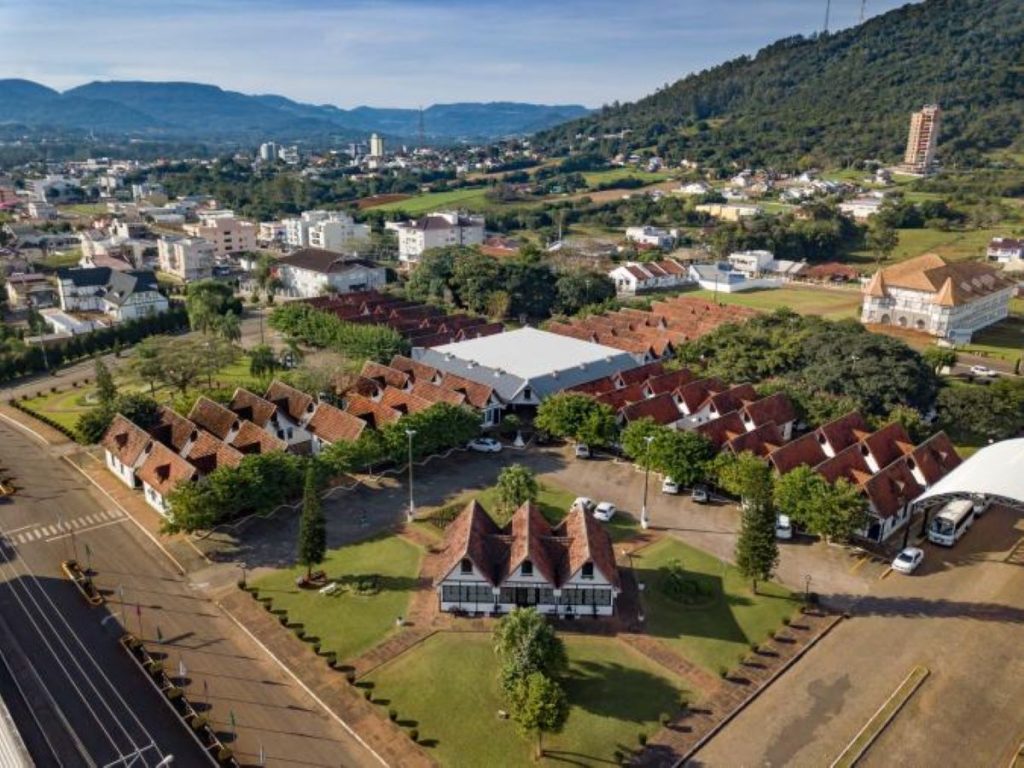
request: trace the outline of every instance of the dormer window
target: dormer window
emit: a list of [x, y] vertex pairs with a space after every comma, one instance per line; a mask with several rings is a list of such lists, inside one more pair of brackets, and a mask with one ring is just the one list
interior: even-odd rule
[[524, 576], [533, 576], [533, 565], [531, 561], [525, 559], [521, 566], [521, 574]]
[[467, 558], [461, 559], [460, 569], [460, 573], [464, 575], [472, 574], [473, 570], [473, 566], [472, 562]]
[[583, 564], [581, 571], [581, 578], [586, 579], [594, 579], [594, 566], [592, 562], [587, 562]]

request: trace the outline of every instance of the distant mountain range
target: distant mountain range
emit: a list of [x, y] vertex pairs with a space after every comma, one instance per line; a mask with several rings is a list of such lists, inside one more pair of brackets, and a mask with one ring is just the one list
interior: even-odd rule
[[[305, 104], [278, 95], [248, 95], [209, 85], [184, 82], [97, 81], [61, 92], [28, 80], [0, 79], [0, 125], [19, 125], [29, 129], [81, 130], [109, 136], [221, 140], [227, 141], [344, 139], [363, 138], [372, 131], [394, 138], [410, 138], [419, 135], [420, 110], [362, 107], [346, 110], [334, 106]], [[589, 114], [581, 105], [544, 105], [508, 102], [437, 104], [423, 110], [424, 135], [430, 140], [441, 141], [480, 139], [489, 140], [507, 136], [528, 134]]]

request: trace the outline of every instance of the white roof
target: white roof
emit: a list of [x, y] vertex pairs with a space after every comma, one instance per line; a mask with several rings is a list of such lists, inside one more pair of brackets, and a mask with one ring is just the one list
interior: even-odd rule
[[915, 505], [938, 496], [977, 494], [999, 497], [1024, 504], [1024, 438], [999, 441], [982, 448], [954, 469], [915, 500]]
[[435, 347], [435, 352], [474, 362], [479, 365], [528, 379], [579, 366], [606, 362], [607, 358], [617, 359], [628, 353], [615, 348], [537, 329], [529, 327]]

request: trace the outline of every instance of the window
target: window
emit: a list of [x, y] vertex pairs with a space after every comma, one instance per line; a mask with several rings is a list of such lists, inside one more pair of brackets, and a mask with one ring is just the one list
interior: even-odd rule
[[461, 561], [461, 566], [460, 570], [461, 574], [471, 574], [473, 571], [473, 566], [471, 561], [467, 557]]
[[524, 576], [533, 576], [533, 566], [531, 561], [525, 559], [521, 566], [521, 574]]
[[594, 567], [592, 562], [587, 562], [583, 564], [581, 572], [581, 578], [586, 579], [593, 579], [594, 575]]

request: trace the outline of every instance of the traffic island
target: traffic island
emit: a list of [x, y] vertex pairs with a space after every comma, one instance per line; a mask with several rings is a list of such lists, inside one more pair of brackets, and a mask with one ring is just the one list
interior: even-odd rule
[[61, 568], [67, 578], [72, 582], [88, 603], [92, 606], [98, 606], [104, 604], [105, 600], [89, 576], [75, 559], [61, 561]]

